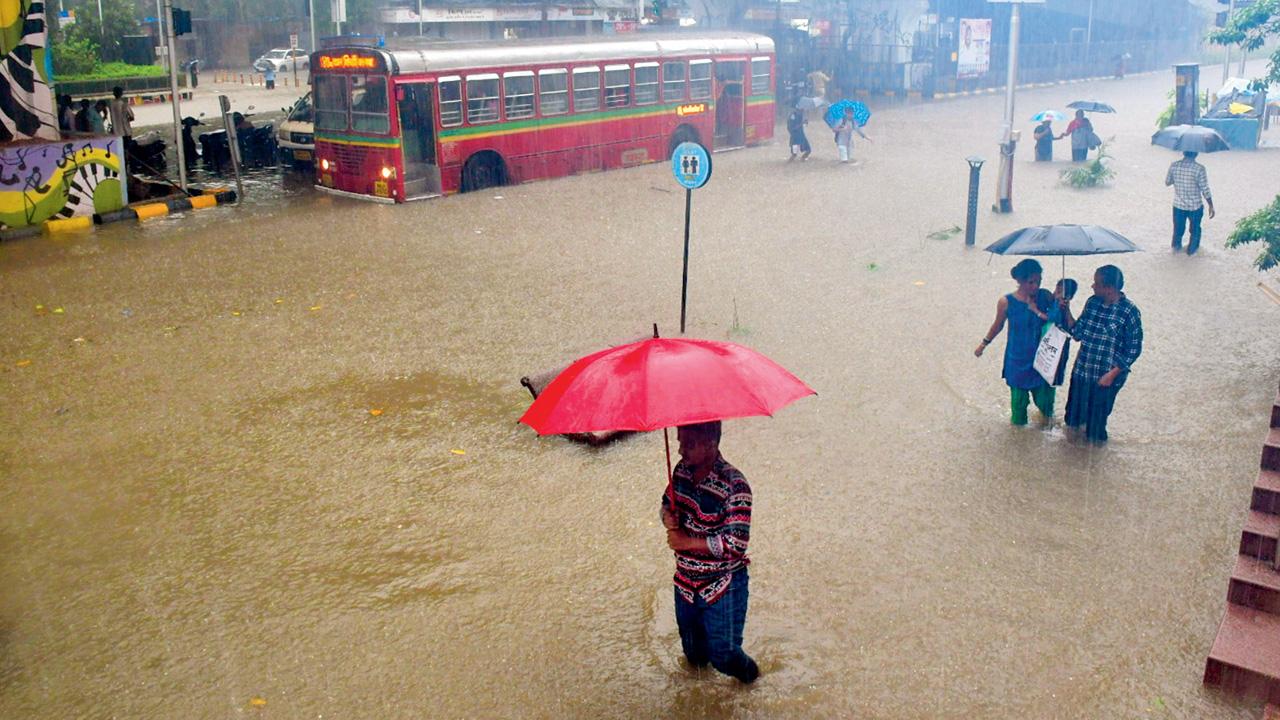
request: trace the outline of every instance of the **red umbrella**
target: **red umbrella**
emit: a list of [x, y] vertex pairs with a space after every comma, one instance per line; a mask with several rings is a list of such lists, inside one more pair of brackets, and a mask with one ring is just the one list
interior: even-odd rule
[[[520, 420], [542, 435], [629, 430], [640, 431], [664, 429], [675, 426], [740, 417], [768, 415], [797, 399], [817, 393], [785, 369], [752, 349], [732, 343], [682, 338], [654, 338], [603, 350], [575, 361], [546, 386]], [[670, 482], [670, 456], [668, 443], [668, 478]]]

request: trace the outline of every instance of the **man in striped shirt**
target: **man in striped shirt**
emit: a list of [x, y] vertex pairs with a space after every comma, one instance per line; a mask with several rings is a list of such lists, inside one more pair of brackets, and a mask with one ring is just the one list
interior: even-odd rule
[[677, 434], [681, 459], [672, 474], [676, 507], [674, 514], [664, 498], [660, 517], [667, 530], [669, 547], [676, 553], [676, 570], [674, 576], [675, 611], [684, 654], [691, 665], [699, 668], [710, 663], [714, 668], [747, 684], [759, 676], [759, 666], [741, 650], [748, 600], [747, 548], [750, 535], [752, 493], [743, 475], [720, 455], [718, 446], [721, 433], [720, 421], [681, 426]]
[[1173, 232], [1172, 247], [1174, 251], [1182, 251], [1182, 239], [1188, 220], [1190, 224], [1190, 239], [1187, 249], [1187, 255], [1194, 255], [1198, 249], [1201, 237], [1201, 224], [1204, 214], [1204, 206], [1207, 202], [1208, 218], [1214, 218], [1215, 212], [1204, 166], [1196, 162], [1197, 152], [1184, 152], [1184, 158], [1171, 164], [1166, 177], [1166, 186], [1174, 186], [1175, 196], [1173, 204]]
[[1106, 422], [1113, 408], [1116, 396], [1126, 381], [1132, 365], [1142, 352], [1143, 332], [1140, 312], [1122, 291], [1124, 284], [1123, 274], [1117, 266], [1104, 265], [1095, 272], [1092, 295], [1078, 319], [1071, 318], [1069, 309], [1064, 306], [1069, 333], [1081, 344], [1073, 370], [1065, 415], [1065, 424], [1072, 429], [1085, 425], [1087, 439], [1096, 443], [1107, 442]]

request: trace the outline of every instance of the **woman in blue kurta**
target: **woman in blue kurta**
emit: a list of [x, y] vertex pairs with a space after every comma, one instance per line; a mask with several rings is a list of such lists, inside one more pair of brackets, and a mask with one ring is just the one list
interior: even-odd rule
[[1038, 261], [1026, 259], [1019, 262], [1010, 272], [1017, 285], [1015, 292], [1002, 296], [998, 302], [995, 320], [974, 353], [976, 357], [981, 357], [985, 349], [1002, 330], [1007, 320], [1009, 324], [1002, 375], [1011, 390], [1011, 422], [1015, 425], [1025, 425], [1028, 419], [1027, 408], [1032, 400], [1045, 418], [1052, 418], [1055, 392], [1053, 386], [1046, 382], [1034, 368], [1034, 360], [1044, 326], [1055, 303], [1052, 293], [1040, 288], [1042, 269]]

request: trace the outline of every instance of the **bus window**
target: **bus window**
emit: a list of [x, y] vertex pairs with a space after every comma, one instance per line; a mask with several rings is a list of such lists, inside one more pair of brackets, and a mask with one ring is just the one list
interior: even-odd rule
[[599, 89], [599, 79], [600, 72], [598, 68], [574, 68], [573, 73], [573, 103], [575, 112], [586, 112], [598, 110], [600, 106]]
[[440, 123], [442, 127], [450, 127], [460, 125], [462, 120], [461, 78], [456, 76], [439, 78], [438, 84]]
[[712, 97], [711, 72], [711, 60], [696, 60], [690, 62], [689, 72], [690, 78], [690, 98], [694, 100], [708, 99]]
[[672, 62], [663, 64], [663, 102], [678, 102], [685, 99], [685, 91], [686, 79], [685, 64], [681, 62]]
[[751, 82], [751, 94], [756, 95], [768, 94], [770, 90], [770, 61], [768, 57], [758, 57], [752, 59], [751, 64], [752, 81]]
[[321, 130], [335, 130], [344, 131], [348, 129], [347, 114], [348, 107], [347, 88], [347, 78], [343, 75], [320, 75], [315, 80], [316, 113], [315, 128]]
[[631, 96], [631, 76], [630, 67], [626, 65], [613, 65], [605, 67], [605, 95], [607, 108], [615, 108], [624, 107], [630, 104]]
[[522, 71], [504, 74], [504, 106], [506, 119], [511, 120], [527, 118], [534, 116], [534, 80], [532, 71]]
[[568, 111], [568, 75], [566, 70], [561, 69], [539, 71], [540, 108], [542, 115], [546, 116], [563, 114]]
[[387, 134], [390, 130], [387, 89], [387, 78], [383, 76], [352, 75], [350, 91], [351, 123], [352, 130], [364, 132]]
[[466, 80], [467, 104], [467, 123], [485, 123], [498, 121], [498, 114], [499, 83], [497, 74], [469, 75]]
[[659, 94], [658, 83], [658, 63], [636, 63], [635, 68], [635, 101], [637, 105], [643, 105], [657, 103]]

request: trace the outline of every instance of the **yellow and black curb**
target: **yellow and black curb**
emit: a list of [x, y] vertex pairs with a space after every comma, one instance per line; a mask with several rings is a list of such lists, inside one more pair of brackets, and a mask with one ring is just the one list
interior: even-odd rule
[[26, 227], [0, 230], [0, 241], [29, 237], [45, 233], [53, 235], [73, 231], [90, 229], [94, 226], [127, 220], [143, 221], [185, 211], [205, 209], [236, 202], [236, 192], [229, 188], [206, 189], [202, 194], [171, 198], [161, 201], [135, 204], [116, 211], [68, 218], [47, 220], [43, 223]]

